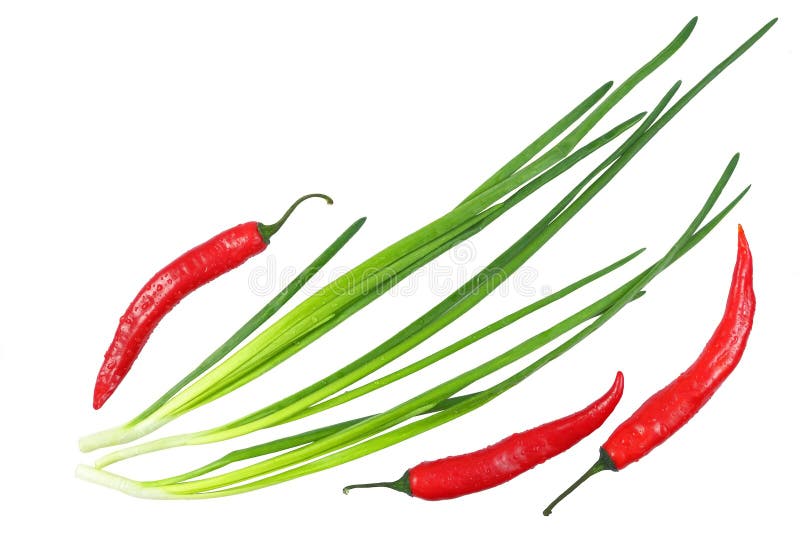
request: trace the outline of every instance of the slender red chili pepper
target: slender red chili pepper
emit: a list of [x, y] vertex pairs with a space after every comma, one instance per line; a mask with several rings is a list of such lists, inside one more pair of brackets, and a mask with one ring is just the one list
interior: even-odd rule
[[139, 292], [120, 319], [114, 338], [106, 353], [95, 384], [93, 404], [95, 409], [101, 408], [128, 372], [155, 328], [164, 316], [188, 294], [205, 284], [240, 265], [266, 248], [271, 237], [275, 234], [298, 205], [306, 199], [314, 197], [323, 198], [330, 204], [332, 200], [326, 195], [313, 194], [300, 197], [275, 224], [267, 225], [257, 222], [247, 222], [226, 230], [183, 254], [154, 275]]
[[600, 459], [579, 479], [545, 509], [544, 515], [549, 515], [554, 506], [592, 475], [605, 470], [617, 471], [639, 460], [667, 439], [692, 418], [710, 398], [738, 364], [744, 351], [752, 326], [756, 303], [752, 279], [752, 257], [743, 229], [738, 226], [738, 252], [728, 297], [723, 317], [698, 359], [672, 382], [645, 401], [643, 405], [616, 429], [600, 449]]
[[568, 416], [523, 432], [514, 434], [482, 450], [432, 461], [423, 462], [405, 472], [401, 478], [393, 482], [350, 485], [343, 489], [345, 493], [354, 488], [387, 487], [426, 500], [437, 500], [450, 499], [488, 489], [506, 482], [552, 457], [565, 451], [595, 430], [605, 421], [618, 403], [623, 391], [623, 375], [619, 371], [611, 388], [600, 398], [582, 410]]

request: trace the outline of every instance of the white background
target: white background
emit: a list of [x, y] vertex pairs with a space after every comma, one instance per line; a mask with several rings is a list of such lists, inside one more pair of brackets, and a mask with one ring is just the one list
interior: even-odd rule
[[[394, 532], [435, 531], [662, 532], [745, 529], [796, 533], [797, 297], [797, 173], [798, 15], [794, 2], [760, 1], [697, 7], [695, 2], [637, 3], [431, 2], [295, 2], [289, 7], [259, 2], [7, 2], [0, 10], [0, 230], [4, 249], [0, 282], [1, 530], [9, 533], [78, 528], [85, 532], [266, 532], [275, 531]], [[734, 151], [743, 157], [723, 201], [752, 183], [749, 196], [705, 242], [648, 286], [648, 293], [588, 340], [490, 405], [429, 433], [348, 465], [244, 496], [200, 502], [143, 501], [74, 479], [74, 467], [97, 457], [77, 451], [77, 437], [123, 422], [154, 399], [264, 303], [282, 275], [303, 267], [359, 215], [370, 218], [365, 227], [316, 280], [326, 280], [449, 209], [521, 147], [604, 81], [620, 81], [659, 49], [696, 13], [701, 21], [683, 49], [616, 108], [595, 133], [651, 106], [677, 78], [687, 87], [772, 17], [782, 18], [767, 36], [696, 99], [579, 215], [506, 286], [451, 326], [394, 364], [409, 362], [643, 245], [650, 248], [635, 264], [401, 384], [314, 419], [226, 443], [158, 454], [114, 467], [133, 478], [164, 477], [237, 447], [390, 406], [521, 341], [623, 281], [663, 253], [696, 212]], [[755, 258], [758, 311], [749, 346], [740, 365], [702, 412], [667, 443], [623, 472], [597, 475], [545, 519], [540, 510], [591, 463], [610, 430], [695, 358], [719, 320], [734, 260], [737, 222], [744, 224]], [[302, 207], [263, 254], [189, 297], [162, 322], [121, 387], [100, 413], [91, 409], [93, 380], [118, 318], [144, 280], [174, 256], [227, 227], [253, 218], [271, 223], [297, 195], [325, 191], [337, 200], [332, 208], [313, 201]], [[340, 493], [346, 483], [392, 479], [419, 461], [467, 451], [579, 409], [607, 389], [617, 368], [626, 374], [626, 394], [607, 424], [576, 447], [503, 486], [454, 501], [430, 503], [385, 490]], [[445, 296], [427, 269], [267, 376], [161, 430], [160, 435], [212, 426], [252, 411], [361, 355]], [[436, 262], [442, 284], [474, 273], [512, 242], [590, 168], [587, 163], [541, 191], [467, 244]], [[252, 277], [266, 269], [274, 286], [269, 295], [259, 294]]]

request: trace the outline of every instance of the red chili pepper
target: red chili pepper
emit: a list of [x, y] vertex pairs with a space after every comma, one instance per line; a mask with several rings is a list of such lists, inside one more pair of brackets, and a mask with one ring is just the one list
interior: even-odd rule
[[653, 395], [629, 418], [616, 429], [600, 449], [600, 459], [579, 479], [545, 509], [544, 515], [549, 515], [554, 506], [592, 475], [605, 470], [617, 471], [639, 460], [667, 439], [691, 419], [710, 398], [738, 364], [744, 351], [752, 326], [756, 303], [752, 283], [752, 257], [743, 229], [738, 227], [738, 252], [731, 285], [723, 317], [698, 359], [685, 371], [668, 385]]
[[393, 482], [350, 485], [343, 489], [346, 494], [352, 488], [387, 487], [426, 500], [437, 500], [450, 499], [491, 488], [506, 482], [552, 457], [568, 449], [595, 430], [605, 421], [618, 403], [623, 391], [623, 375], [619, 371], [611, 388], [600, 398], [582, 410], [566, 417], [508, 437], [495, 444], [478, 451], [421, 463], [405, 472], [401, 478]]
[[272, 235], [277, 232], [289, 216], [302, 201], [313, 197], [324, 198], [330, 205], [332, 201], [327, 195], [311, 194], [298, 199], [275, 224], [267, 225], [257, 222], [247, 222], [222, 232], [204, 243], [186, 252], [154, 275], [139, 292], [120, 319], [114, 338], [106, 353], [95, 384], [93, 404], [95, 409], [101, 408], [128, 372], [155, 328], [164, 316], [188, 294], [224, 273], [233, 269], [266, 248]]

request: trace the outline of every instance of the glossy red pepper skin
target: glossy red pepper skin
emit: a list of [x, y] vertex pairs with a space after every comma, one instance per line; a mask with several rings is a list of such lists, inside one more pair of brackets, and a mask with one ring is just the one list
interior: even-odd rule
[[265, 250], [267, 243], [259, 231], [259, 222], [247, 222], [226, 230], [183, 254], [155, 274], [138, 293], [121, 317], [114, 337], [106, 353], [95, 384], [93, 406], [98, 410], [111, 395], [128, 372], [154, 330], [165, 315], [171, 310], [188, 294], [205, 284], [240, 265], [253, 256]]
[[740, 225], [738, 235], [738, 252], [731, 285], [723, 317], [698, 359], [672, 382], [649, 398], [634, 414], [616, 429], [602, 447], [617, 470], [621, 469], [640, 459], [662, 443], [692, 418], [706, 403], [738, 364], [745, 349], [753, 323], [756, 302], [753, 287], [752, 256], [744, 233]]
[[247, 222], [226, 230], [183, 254], [153, 276], [138, 293], [120, 319], [115, 335], [106, 353], [95, 383], [93, 405], [96, 410], [102, 407], [128, 373], [153, 331], [166, 314], [170, 311], [188, 294], [223, 274], [237, 267], [266, 248], [272, 235], [278, 231], [297, 206], [308, 198], [322, 198], [329, 204], [334, 203], [330, 197], [316, 193], [303, 196], [296, 200], [276, 223], [268, 225], [257, 222]]
[[605, 470], [618, 471], [641, 459], [671, 436], [684, 425], [701, 409], [740, 362], [752, 328], [756, 305], [756, 300], [753, 288], [753, 270], [752, 255], [743, 229], [739, 225], [738, 236], [737, 257], [723, 317], [703, 350], [695, 362], [668, 385], [650, 397], [626, 420], [615, 429], [600, 449], [600, 459], [579, 479], [544, 510], [544, 515], [549, 515], [555, 505], [591, 476]]
[[508, 437], [479, 451], [421, 463], [409, 471], [409, 481], [412, 496], [426, 500], [439, 500], [455, 498], [494, 487], [510, 480], [570, 448], [598, 428], [607, 418], [618, 403], [623, 392], [624, 380], [622, 373], [618, 372], [611, 388], [600, 398], [582, 410], [565, 417]]
[[510, 480], [568, 449], [597, 429], [608, 417], [618, 403], [623, 392], [624, 380], [622, 373], [618, 372], [611, 388], [601, 397], [585, 408], [573, 414], [526, 431], [514, 434], [490, 446], [474, 452], [421, 463], [407, 471], [397, 482], [348, 486], [346, 492], [355, 487], [365, 487], [382, 486], [391, 488], [425, 500], [438, 500], [451, 499], [492, 488]]

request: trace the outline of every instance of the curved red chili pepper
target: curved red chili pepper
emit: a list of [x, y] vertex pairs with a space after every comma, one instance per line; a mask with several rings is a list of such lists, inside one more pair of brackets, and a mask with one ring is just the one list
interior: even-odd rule
[[312, 197], [324, 198], [329, 204], [333, 201], [325, 195], [311, 194], [298, 199], [275, 224], [267, 225], [257, 222], [247, 222], [228, 229], [186, 252], [155, 274], [141, 289], [120, 319], [115, 335], [106, 353], [95, 383], [93, 406], [98, 410], [113, 393], [128, 372], [155, 328], [164, 316], [188, 294], [205, 284], [240, 265], [266, 248], [272, 235], [279, 229], [297, 206], [303, 201]]
[[723, 317], [698, 359], [687, 369], [668, 385], [646, 400], [643, 405], [616, 429], [600, 449], [600, 459], [577, 481], [544, 510], [544, 514], [549, 515], [554, 506], [592, 475], [605, 470], [617, 471], [639, 460], [667, 439], [691, 419], [710, 398], [741, 360], [752, 326], [756, 303], [753, 288], [752, 256], [743, 229], [738, 226], [738, 251], [731, 284]]
[[387, 487], [426, 500], [439, 500], [455, 498], [494, 487], [510, 480], [550, 458], [567, 450], [599, 427], [607, 418], [616, 406], [623, 392], [623, 375], [619, 371], [611, 388], [600, 398], [582, 410], [568, 416], [523, 432], [514, 434], [495, 444], [478, 451], [421, 463], [410, 469], [399, 479], [393, 482], [351, 485], [343, 489], [345, 493], [354, 488], [375, 487]]

